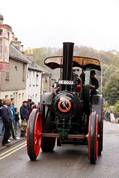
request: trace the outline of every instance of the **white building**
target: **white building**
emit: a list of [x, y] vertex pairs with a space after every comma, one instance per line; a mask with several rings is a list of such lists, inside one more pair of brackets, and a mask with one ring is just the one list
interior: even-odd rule
[[41, 93], [42, 91], [41, 92], [42, 88], [42, 72], [37, 64], [34, 64], [32, 63], [28, 65], [27, 81], [27, 85], [26, 90], [28, 100], [29, 99], [33, 99], [31, 100], [37, 104], [39, 102], [40, 102]]

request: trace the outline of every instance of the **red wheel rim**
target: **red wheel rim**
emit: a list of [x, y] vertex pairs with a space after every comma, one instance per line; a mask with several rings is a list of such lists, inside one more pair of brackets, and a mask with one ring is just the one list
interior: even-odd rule
[[96, 161], [98, 158], [98, 115], [96, 115]]
[[39, 154], [41, 146], [42, 132], [42, 114], [40, 113], [41, 114], [37, 113], [36, 116], [34, 127], [34, 152], [36, 156], [36, 158]]
[[88, 158], [90, 161], [90, 118], [89, 116], [89, 120], [88, 131]]
[[[96, 153], [95, 151], [96, 161], [98, 158], [98, 115], [96, 115], [96, 142], [95, 147]], [[89, 120], [88, 133], [88, 158], [90, 161], [90, 118], [89, 116]]]
[[26, 143], [28, 146], [28, 127], [27, 125], [26, 132]]

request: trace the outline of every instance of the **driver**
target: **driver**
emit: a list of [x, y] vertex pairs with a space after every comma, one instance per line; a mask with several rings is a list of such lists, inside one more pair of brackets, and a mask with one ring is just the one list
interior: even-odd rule
[[99, 87], [99, 83], [96, 77], [96, 74], [95, 70], [91, 70], [90, 75], [90, 80], [91, 86], [90, 84], [91, 90], [91, 94], [97, 94], [97, 91], [96, 91]]

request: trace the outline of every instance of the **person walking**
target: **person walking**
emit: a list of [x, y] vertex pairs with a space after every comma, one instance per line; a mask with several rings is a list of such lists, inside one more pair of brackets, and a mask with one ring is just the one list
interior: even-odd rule
[[10, 136], [10, 132], [12, 125], [11, 115], [10, 111], [8, 107], [9, 103], [9, 100], [8, 99], [4, 99], [3, 101], [3, 105], [1, 109], [1, 113], [0, 111], [2, 119], [4, 126], [5, 130], [2, 142], [2, 145], [5, 145], [11, 142], [9, 140]]
[[114, 123], [116, 123], [116, 119], [113, 112], [111, 110], [110, 113], [110, 121]]
[[15, 109], [14, 104], [13, 104], [11, 99], [9, 99], [8, 102], [8, 107], [10, 114], [12, 123], [11, 128], [11, 134], [13, 139], [16, 139], [14, 128], [15, 116]]
[[4, 127], [1, 115], [1, 111], [3, 104], [3, 102], [1, 98], [0, 100], [0, 136], [2, 136], [4, 132]]
[[23, 101], [21, 108], [20, 106], [20, 110], [21, 124], [21, 137], [24, 137], [25, 136], [26, 126], [27, 128], [27, 123], [29, 116], [29, 112], [27, 104], [27, 101]]
[[29, 112], [29, 116], [32, 110], [32, 106], [33, 102], [32, 99], [28, 99], [27, 102], [27, 107]]
[[14, 127], [16, 138], [18, 138], [18, 130], [20, 127], [19, 119], [20, 121], [19, 115], [18, 108], [16, 108], [15, 115], [15, 120]]

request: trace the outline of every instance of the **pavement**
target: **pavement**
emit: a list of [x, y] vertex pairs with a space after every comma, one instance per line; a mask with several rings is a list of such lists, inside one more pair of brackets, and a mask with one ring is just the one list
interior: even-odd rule
[[8, 139], [10, 140], [10, 143], [4, 146], [2, 144], [3, 134], [5, 133], [2, 132], [3, 124], [1, 117], [0, 119], [0, 151], [1, 151], [8, 148], [8, 147], [12, 147], [13, 145], [18, 144], [18, 143], [23, 141], [26, 140], [26, 139], [25, 135], [24, 137], [21, 137], [21, 128], [19, 127], [18, 126], [16, 139], [11, 139], [13, 138]]
[[20, 131], [19, 131], [17, 136], [16, 139], [10, 138], [9, 141], [10, 139], [10, 143], [6, 145], [3, 146], [2, 143], [3, 135], [0, 135], [0, 151], [4, 151], [2, 150], [9, 148], [7, 147], [12, 147], [12, 146], [17, 144], [25, 140], [27, 138], [25, 137], [20, 137]]

